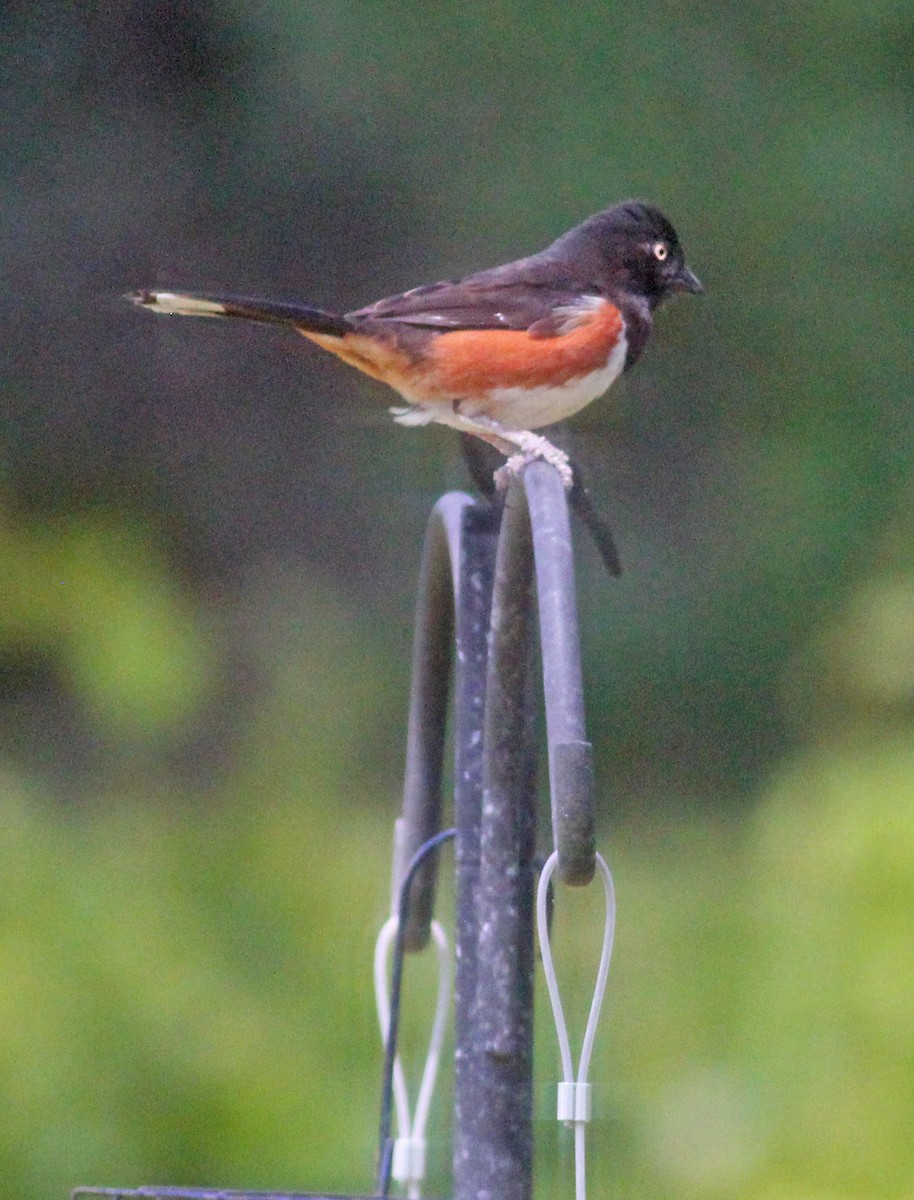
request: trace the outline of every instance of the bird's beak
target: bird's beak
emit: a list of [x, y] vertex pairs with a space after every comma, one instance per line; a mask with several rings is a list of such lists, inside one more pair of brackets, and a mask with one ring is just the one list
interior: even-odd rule
[[704, 287], [694, 272], [684, 264], [674, 278], [670, 282], [671, 290], [699, 294], [704, 293]]

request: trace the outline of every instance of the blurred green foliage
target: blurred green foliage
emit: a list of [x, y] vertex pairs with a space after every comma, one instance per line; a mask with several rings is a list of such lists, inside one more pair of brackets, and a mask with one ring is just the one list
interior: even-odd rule
[[[137, 1184], [154, 1179], [192, 1184], [358, 1190], [371, 1186], [379, 1062], [369, 981], [373, 936], [384, 910], [389, 817], [350, 798], [348, 813], [313, 798], [323, 785], [318, 771], [301, 799], [275, 800], [256, 787], [203, 809], [123, 796], [68, 818], [8, 780], [4, 785], [0, 997], [5, 1033], [0, 1045], [6, 1137], [0, 1141], [0, 1159], [11, 1195], [60, 1195], [74, 1182]], [[653, 831], [621, 827], [608, 847], [620, 896], [620, 919], [609, 1006], [595, 1067], [597, 1117], [589, 1159], [593, 1194], [808, 1196], [903, 1195], [910, 1176], [914, 1079], [911, 954], [914, 871], [910, 739], [818, 753], [784, 767], [746, 826], [697, 817]], [[555, 928], [561, 984], [579, 1036], [599, 940], [597, 896], [591, 892], [560, 895]], [[569, 1187], [569, 1145], [550, 1115], [558, 1067], [544, 1003], [538, 1011], [537, 1124], [540, 1195]], [[447, 1079], [433, 1121], [435, 1183], [446, 1191]], [[409, 962], [411, 1017], [423, 1027], [432, 992]]]
[[[590, 723], [605, 801], [601, 843], [616, 872], [620, 917], [589, 1157], [592, 1194], [772, 1200], [910, 1198], [914, 1176], [914, 809], [914, 509], [910, 366], [914, 17], [899, 0], [632, 4], [462, 3], [147, 0], [131, 5], [34, 0], [0, 11], [5, 355], [0, 365], [0, 763], [0, 1172], [10, 1196], [60, 1197], [76, 1182], [366, 1190], [371, 1185], [379, 1058], [369, 979], [373, 936], [387, 908], [387, 851], [401, 765], [412, 592], [425, 513], [444, 486], [467, 486], [446, 430], [412, 435], [373, 415], [388, 398], [293, 344], [208, 323], [149, 323], [112, 297], [131, 286], [166, 282], [286, 294], [338, 307], [529, 252], [594, 210], [630, 194], [658, 201], [673, 217], [708, 295], [667, 311], [638, 371], [573, 423], [572, 444], [615, 527], [628, 573], [610, 587], [582, 542], [580, 587]], [[589, 987], [600, 914], [589, 891], [558, 897], [557, 958], [568, 1009]], [[571, 1188], [569, 1142], [552, 1119], [553, 1039], [540, 1004], [537, 1075], [538, 1195]], [[429, 980], [410, 962], [406, 1046], [416, 1054]], [[448, 1080], [435, 1113], [434, 1190], [447, 1192]]]
[[50, 523], [14, 522], [8, 516], [0, 525], [0, 551], [4, 564], [4, 581], [0, 595], [0, 643], [9, 657], [26, 653], [52, 661], [62, 676], [62, 685], [81, 699], [92, 718], [115, 739], [143, 738], [182, 724], [198, 707], [212, 683], [213, 655], [198, 611], [174, 578], [161, 550], [131, 522], [110, 512], [80, 513]]

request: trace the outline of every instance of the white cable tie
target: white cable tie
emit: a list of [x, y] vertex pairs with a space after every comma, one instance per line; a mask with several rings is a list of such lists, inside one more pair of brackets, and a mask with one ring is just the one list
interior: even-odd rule
[[587, 1122], [591, 1120], [592, 1112], [592, 1089], [590, 1083], [567, 1082], [563, 1081], [558, 1083], [557, 1108], [557, 1119], [569, 1124], [579, 1121]]
[[424, 1180], [426, 1169], [426, 1142], [424, 1138], [402, 1137], [395, 1139], [392, 1156], [391, 1176], [398, 1183], [408, 1188], [411, 1185], [417, 1185]]
[[585, 1200], [586, 1189], [585, 1144], [586, 1123], [590, 1121], [592, 1112], [591, 1089], [588, 1077], [597, 1027], [605, 993], [612, 951], [615, 926], [615, 893], [611, 872], [599, 852], [595, 857], [604, 888], [606, 907], [602, 947], [594, 992], [585, 1032], [576, 1077], [574, 1071], [567, 1026], [561, 1001], [550, 942], [546, 908], [549, 882], [557, 865], [558, 855], [553, 851], [541, 872], [537, 894], [537, 927], [544, 973], [551, 1003], [559, 1048], [563, 1077], [558, 1086], [557, 1119], [573, 1127], [575, 1132], [575, 1171], [577, 1200]]
[[[404, 1187], [411, 1200], [417, 1200], [420, 1194], [419, 1186], [425, 1177], [426, 1151], [425, 1132], [435, 1086], [447, 1020], [452, 975], [450, 951], [446, 935], [439, 922], [431, 921], [430, 932], [436, 950], [438, 969], [438, 990], [428, 1049], [422, 1075], [414, 1113], [410, 1112], [409, 1095], [399, 1054], [395, 1056], [392, 1079], [394, 1103], [399, 1134], [394, 1144], [391, 1176]], [[376, 1000], [382, 1043], [386, 1045], [390, 1023], [390, 1000], [387, 973], [387, 959], [396, 939], [399, 920], [393, 915], [383, 924], [376, 943], [374, 961], [374, 979]]]

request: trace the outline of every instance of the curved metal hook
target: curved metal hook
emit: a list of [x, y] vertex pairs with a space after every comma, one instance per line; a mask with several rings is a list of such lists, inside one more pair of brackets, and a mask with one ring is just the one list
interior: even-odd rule
[[525, 469], [523, 479], [534, 552], [545, 702], [554, 847], [558, 854], [558, 875], [563, 883], [582, 886], [592, 880], [596, 864], [592, 745], [586, 738], [580, 643], [568, 497], [555, 469], [536, 461]]
[[[398, 837], [401, 865], [395, 869], [394, 892], [399, 890], [399, 872], [416, 852], [441, 829], [441, 791], [446, 721], [458, 599], [463, 514], [476, 503], [467, 494], [448, 493], [436, 502], [428, 522], [421, 562], [416, 611], [401, 828]], [[432, 856], [420, 869], [412, 886], [404, 946], [410, 952], [422, 949], [428, 941], [433, 910], [437, 871], [437, 856]]]
[[[592, 748], [585, 734], [582, 679], [568, 498], [556, 472], [545, 463], [533, 462], [507, 493], [498, 544], [486, 704], [485, 756], [490, 765], [516, 705], [510, 693], [519, 687], [512, 661], [525, 668], [529, 649], [531, 613], [531, 581], [535, 572], [546, 717], [553, 842], [559, 856], [558, 875], [565, 884], [580, 885], [590, 882], [595, 871], [595, 831]], [[459, 601], [463, 519], [475, 502], [463, 493], [450, 493], [438, 500], [429, 519], [421, 563], [416, 618], [400, 844], [404, 861], [441, 828], [443, 755], [453, 647]], [[437, 865], [434, 859], [423, 867], [413, 886], [405, 945], [408, 951], [420, 950], [427, 943], [434, 904]], [[502, 685], [510, 692], [501, 703], [496, 693]]]
[[[565, 884], [582, 885], [591, 882], [595, 869], [595, 832], [592, 749], [585, 736], [582, 676], [569, 511], [565, 490], [554, 468], [536, 461], [525, 468], [522, 481], [513, 483], [506, 498], [496, 569], [487, 696], [487, 755], [496, 755], [504, 724], [518, 704], [519, 678], [512, 678], [526, 664], [532, 623], [531, 582], [536, 584], [546, 717], [553, 841], [558, 857], [558, 876]], [[498, 690], [507, 685], [509, 695], [501, 701]]]

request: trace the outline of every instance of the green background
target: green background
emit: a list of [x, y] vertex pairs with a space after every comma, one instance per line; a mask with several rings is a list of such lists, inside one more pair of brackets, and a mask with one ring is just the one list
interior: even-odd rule
[[[121, 4], [29, 0], [0, 10], [2, 337], [0, 451], [0, 1169], [4, 1195], [38, 1200], [79, 1184], [167, 1183], [365, 1192], [372, 1182], [379, 1054], [369, 979], [373, 937], [387, 910], [388, 843], [402, 765], [413, 592], [426, 513], [442, 490], [469, 485], [451, 432], [394, 428], [383, 389], [271, 330], [146, 318], [117, 299], [134, 286], [191, 286], [303, 299], [335, 309], [531, 252], [593, 211], [632, 195], [658, 202], [674, 221], [707, 294], [669, 307], [639, 368], [571, 423], [567, 437], [616, 533], [627, 573], [609, 582], [585, 536], [577, 548], [589, 726], [597, 755], [602, 847], [616, 874], [620, 922], [607, 1011], [593, 1071], [597, 1086], [589, 1165], [592, 1195], [796, 1200], [910, 1197], [914, 1185], [914, 423], [910, 394], [914, 131], [914, 14], [896, 2], [569, 4], [135, 0]], [[584, 1017], [601, 912], [589, 893], [559, 896], [555, 938], [567, 1007]], [[537, 1194], [569, 1194], [570, 1146], [550, 1116], [557, 1060], [544, 1002], [538, 1005]], [[419, 1056], [430, 982], [428, 964], [409, 963], [408, 1058]], [[432, 1192], [448, 1192], [448, 1078], [433, 1113]]]

